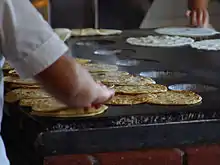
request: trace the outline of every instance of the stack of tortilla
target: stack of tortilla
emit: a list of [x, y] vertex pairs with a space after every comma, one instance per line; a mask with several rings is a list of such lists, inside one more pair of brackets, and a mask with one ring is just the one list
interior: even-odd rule
[[[100, 114], [104, 112], [108, 108], [106, 105], [102, 105], [99, 109], [92, 108], [82, 109], [84, 108], [78, 109], [73, 109], [69, 108], [65, 105], [54, 98], [42, 88], [38, 82], [32, 79], [21, 79], [15, 70], [6, 62], [3, 68], [4, 71], [7, 71], [7, 75], [4, 79], [5, 85], [9, 87], [10, 88], [9, 92], [6, 93], [5, 98], [5, 102], [11, 104], [15, 103], [19, 103], [20, 106], [25, 107], [30, 107], [31, 111], [30, 113], [33, 115], [41, 116], [58, 117], [56, 118], [65, 117], [77, 117], [92, 116]], [[75, 58], [77, 62], [84, 65], [92, 61], [88, 59]]]
[[[148, 77], [135, 76], [123, 71], [119, 71], [117, 66], [113, 65], [104, 64], [96, 63], [87, 63], [91, 60], [83, 59], [83, 66], [90, 72], [93, 77], [95, 81], [102, 83], [114, 89], [116, 94], [113, 98], [106, 103], [108, 105], [122, 105], [145, 104], [174, 105], [189, 105], [198, 103], [202, 101], [202, 97], [195, 93], [190, 91], [169, 91], [166, 86], [158, 84], [152, 79]], [[26, 107], [30, 107], [32, 115], [44, 116], [57, 117], [74, 117], [91, 116], [99, 114], [104, 112], [109, 108], [105, 105], [103, 105], [98, 109], [93, 108], [85, 109], [73, 109], [69, 108], [64, 104], [58, 101], [53, 97], [41, 88], [39, 84], [35, 81], [31, 79], [22, 80], [18, 76], [14, 70], [10, 72], [14, 74], [5, 78], [5, 82], [9, 84], [16, 84], [18, 88], [12, 90], [5, 95], [5, 101], [8, 103], [19, 103], [20, 106]]]
[[86, 64], [85, 66], [91, 73], [93, 77], [96, 81], [112, 87], [115, 91], [115, 96], [109, 101], [105, 104], [112, 105], [128, 105], [148, 103], [148, 104], [171, 105], [187, 105], [196, 104], [202, 101], [202, 97], [195, 93], [190, 91], [169, 91], [166, 86], [158, 84], [152, 79], [148, 77], [135, 76], [123, 71], [118, 71], [117, 66], [104, 64]]

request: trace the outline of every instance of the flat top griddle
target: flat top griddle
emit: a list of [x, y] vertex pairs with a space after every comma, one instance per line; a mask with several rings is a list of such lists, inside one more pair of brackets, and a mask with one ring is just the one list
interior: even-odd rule
[[[202, 51], [193, 49], [189, 46], [185, 46], [176, 48], [159, 48], [135, 46], [130, 45], [125, 42], [126, 38], [137, 36], [146, 36], [150, 34], [154, 34], [153, 30], [132, 30], [124, 31], [121, 35], [117, 36], [75, 37], [69, 40], [68, 44], [74, 57], [91, 59], [95, 62], [103, 62], [115, 65], [118, 60], [137, 60], [139, 65], [129, 66], [119, 66], [121, 70], [127, 71], [133, 74], [138, 74], [145, 72], [144, 74], [151, 75], [157, 83], [166, 85], [171, 88], [178, 89], [187, 89], [193, 86], [193, 90], [198, 93], [203, 97], [203, 103], [191, 106], [161, 106], [144, 104], [131, 106], [110, 106], [106, 113], [92, 117], [82, 118], [64, 118], [59, 119], [55, 118], [30, 116], [27, 109], [20, 108], [27, 121], [24, 127], [28, 132], [35, 131], [30, 127], [34, 122], [37, 128], [35, 141], [36, 147], [44, 155], [68, 154], [131, 150], [152, 147], [167, 147], [205, 143], [214, 143], [220, 141], [220, 135], [219, 131], [220, 127], [220, 75], [220, 52], [208, 51]], [[93, 53], [98, 50], [99, 53], [107, 50], [107, 55]], [[220, 38], [220, 36], [217, 35], [209, 38]], [[186, 84], [188, 85], [182, 86], [175, 84]], [[205, 38], [196, 38], [197, 41]]]

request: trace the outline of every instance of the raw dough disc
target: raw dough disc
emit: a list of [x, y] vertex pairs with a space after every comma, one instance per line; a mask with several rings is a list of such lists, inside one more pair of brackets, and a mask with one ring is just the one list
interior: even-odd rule
[[200, 103], [202, 101], [202, 97], [199, 95], [193, 92], [189, 91], [169, 91], [161, 93], [147, 94], [147, 100], [146, 102], [150, 104], [167, 105], [190, 105]]
[[182, 27], [168, 27], [164, 28], [160, 28], [155, 30], [156, 33], [166, 35], [182, 36], [193, 37], [199, 37], [210, 36], [218, 34], [218, 33], [220, 33], [215, 30], [210, 28], [198, 28]]
[[80, 36], [78, 37], [83, 36], [91, 36], [104, 35], [102, 36], [107, 35], [114, 35], [121, 34], [122, 32], [121, 30], [105, 29], [99, 29], [87, 28], [85, 29], [73, 29], [72, 32], [72, 36], [77, 36], [75, 37]]
[[115, 86], [114, 89], [116, 93], [127, 94], [143, 94], [152, 93], [165, 92], [167, 91], [167, 87], [162, 85], [156, 84], [148, 84], [150, 85], [140, 86]]
[[48, 117], [64, 118], [71, 117], [86, 117], [93, 116], [104, 113], [108, 108], [107, 106], [103, 105], [98, 109], [91, 108], [89, 109], [65, 109], [55, 112], [45, 112], [47, 113], [42, 112], [32, 111], [31, 113], [32, 115]]
[[89, 63], [91, 64], [86, 64], [84, 65], [87, 70], [89, 70], [89, 72], [94, 72], [92, 73], [97, 72], [113, 72], [118, 70], [118, 67], [115, 65], [101, 64], [97, 64]]
[[194, 48], [204, 50], [212, 50], [216, 51], [220, 50], [220, 39], [213, 39], [211, 40], [204, 40], [196, 42], [191, 44], [191, 47]]
[[5, 101], [8, 103], [13, 103], [22, 99], [31, 98], [43, 98], [52, 97], [51, 95], [44, 91], [40, 89], [25, 89], [19, 88], [21, 89], [16, 89], [11, 91], [7, 93], [6, 93], [5, 97]]
[[176, 36], [148, 36], [146, 37], [133, 38], [135, 37], [128, 38], [126, 41], [128, 41], [126, 42], [132, 45], [144, 46], [159, 47], [177, 47], [182, 46], [189, 45], [195, 41], [191, 38], [182, 37]]
[[146, 103], [147, 99], [146, 95], [145, 94], [135, 95], [122, 95], [116, 94], [111, 100], [106, 103], [106, 104], [111, 105], [130, 105], [139, 104]]

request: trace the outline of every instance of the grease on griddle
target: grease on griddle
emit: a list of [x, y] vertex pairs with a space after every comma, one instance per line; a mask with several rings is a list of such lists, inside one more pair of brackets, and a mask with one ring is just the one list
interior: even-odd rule
[[179, 91], [185, 90], [183, 91], [192, 91], [200, 93], [205, 92], [210, 92], [217, 91], [218, 89], [218, 88], [213, 86], [200, 84], [173, 84], [175, 85], [171, 85], [167, 88], [170, 90]]
[[187, 73], [181, 72], [164, 71], [163, 71], [145, 71], [147, 72], [142, 72], [141, 71], [140, 76], [144, 77], [148, 77], [156, 79], [166, 79], [175, 78], [175, 79], [177, 78], [181, 78], [187, 76]]

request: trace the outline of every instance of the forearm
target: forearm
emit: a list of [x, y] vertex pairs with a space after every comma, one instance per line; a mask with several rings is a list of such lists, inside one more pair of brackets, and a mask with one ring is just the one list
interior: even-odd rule
[[72, 57], [69, 57], [65, 55], [63, 55], [54, 63], [46, 69], [40, 73], [35, 76], [36, 79], [41, 82], [47, 91], [53, 95], [58, 99], [64, 103], [70, 106], [72, 106], [70, 104], [72, 100], [77, 94], [79, 89], [79, 85], [77, 81], [78, 73], [77, 73], [79, 65], [75, 61]]
[[208, 4], [209, 0], [188, 0], [188, 8], [191, 9], [203, 9], [208, 8]]

